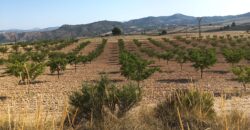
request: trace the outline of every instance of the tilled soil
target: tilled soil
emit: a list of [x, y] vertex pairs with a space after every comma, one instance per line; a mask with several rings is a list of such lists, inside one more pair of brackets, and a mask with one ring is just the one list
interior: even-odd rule
[[[8, 113], [8, 108], [12, 111], [21, 113], [25, 111], [28, 113], [36, 113], [39, 106], [40, 106], [42, 111], [48, 113], [60, 113], [64, 110], [65, 106], [68, 102], [68, 96], [74, 91], [78, 90], [85, 81], [94, 82], [100, 78], [100, 74], [106, 74], [110, 80], [119, 85], [130, 82], [124, 77], [120, 73], [118, 42], [110, 40], [106, 45], [102, 54], [90, 63], [85, 65], [81, 64], [77, 65], [77, 69], [76, 73], [73, 66], [68, 65], [66, 71], [63, 72], [58, 80], [57, 75], [50, 74], [48, 67], [45, 73], [37, 78], [37, 83], [29, 85], [18, 85], [18, 78], [4, 74], [1, 74], [0, 81], [1, 85], [0, 90], [0, 115]], [[156, 103], [163, 100], [169, 92], [171, 92], [173, 89], [182, 88], [180, 89], [194, 87], [208, 91], [213, 92], [215, 96], [219, 96], [215, 101], [215, 106], [217, 111], [221, 110], [220, 107], [220, 96], [224, 93], [229, 93], [229, 96], [225, 97], [227, 98], [224, 108], [228, 110], [234, 108], [231, 106], [236, 106], [245, 112], [250, 114], [250, 96], [237, 97], [236, 93], [242, 90], [242, 85], [234, 80], [234, 76], [230, 71], [231, 66], [223, 61], [216, 64], [216, 65], [205, 71], [203, 79], [200, 79], [200, 73], [193, 68], [191, 63], [185, 63], [181, 72], [180, 67], [175, 61], [170, 61], [169, 64], [165, 61], [149, 57], [144, 53], [140, 52], [140, 50], [131, 40], [127, 41], [125, 39], [125, 48], [130, 51], [136, 53], [146, 59], [155, 61], [154, 66], [160, 66], [161, 71], [154, 74], [149, 78], [141, 83], [143, 87], [143, 99], [140, 103]], [[92, 42], [83, 49], [80, 53], [82, 55], [86, 55], [95, 49], [100, 42], [96, 43]], [[142, 46], [154, 49], [158, 51], [163, 51], [163, 49], [157, 47], [145, 40], [144, 40]], [[80, 43], [76, 43], [63, 49], [62, 52], [68, 52], [75, 48]], [[0, 66], [0, 72], [5, 72], [5, 66]]]

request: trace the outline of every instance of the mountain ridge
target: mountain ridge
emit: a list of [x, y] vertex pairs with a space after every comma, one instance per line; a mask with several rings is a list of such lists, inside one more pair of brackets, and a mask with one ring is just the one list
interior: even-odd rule
[[[99, 36], [107, 33], [111, 31], [113, 27], [118, 27], [122, 29], [125, 34], [136, 34], [140, 33], [144, 31], [156, 31], [162, 29], [169, 29], [178, 27], [183, 26], [197, 26], [197, 17], [186, 15], [179, 13], [168, 16], [156, 16], [158, 17], [151, 16], [137, 19], [133, 19], [125, 22], [113, 21], [104, 20], [85, 24], [72, 25], [66, 24], [53, 30], [30, 32], [24, 32], [20, 33], [10, 32], [0, 34], [0, 42], [9, 42], [14, 41], [13, 35], [19, 41], [42, 40], [40, 39], [61, 39], [71, 37], [86, 37]], [[214, 24], [218, 25], [223, 26], [232, 22], [236, 22], [240, 24], [250, 23], [250, 12], [238, 15], [216, 16], [204, 16], [202, 23], [203, 25], [208, 24]]]

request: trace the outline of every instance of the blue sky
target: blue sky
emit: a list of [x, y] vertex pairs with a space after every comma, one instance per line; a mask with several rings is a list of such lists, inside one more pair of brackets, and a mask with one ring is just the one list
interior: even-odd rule
[[250, 0], [0, 0], [0, 30], [7, 29], [20, 29], [43, 28], [49, 27], [60, 26], [64, 24], [83, 24], [103, 20], [124, 21], [150, 16], [166, 16], [171, 15], [176, 13], [180, 13], [193, 16], [202, 16], [225, 15], [232, 15], [245, 13], [250, 11]]

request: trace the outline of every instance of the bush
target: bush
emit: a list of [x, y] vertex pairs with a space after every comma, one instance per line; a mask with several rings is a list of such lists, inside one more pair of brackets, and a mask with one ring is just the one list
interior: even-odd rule
[[102, 76], [100, 81], [96, 84], [84, 84], [81, 89], [80, 92], [75, 92], [69, 97], [70, 99], [70, 103], [73, 107], [72, 113], [75, 113], [77, 110], [76, 123], [81, 125], [81, 121], [87, 120], [88, 121], [92, 121], [96, 124], [102, 124], [100, 127], [101, 129], [104, 121], [105, 114], [109, 113], [110, 114], [111, 113], [114, 117], [119, 118], [123, 117], [127, 111], [131, 109], [141, 98], [141, 92], [140, 88], [132, 84], [126, 85], [120, 88], [119, 88], [114, 85], [104, 76]]
[[197, 90], [176, 90], [176, 91], [172, 93], [170, 97], [169, 97], [163, 102], [157, 105], [155, 112], [156, 112], [155, 116], [162, 122], [165, 127], [165, 129], [179, 129], [184, 126], [184, 129], [199, 130], [208, 128], [211, 124], [215, 117], [215, 112], [213, 108], [214, 102], [213, 97], [212, 95], [208, 93], [204, 93]]

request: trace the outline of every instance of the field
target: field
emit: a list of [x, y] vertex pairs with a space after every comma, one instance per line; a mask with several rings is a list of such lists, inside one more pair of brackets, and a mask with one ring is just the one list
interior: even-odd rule
[[[125, 44], [125, 49], [140, 56], [141, 58], [154, 61], [151, 66], [159, 67], [160, 71], [155, 73], [147, 79], [141, 82], [143, 93], [143, 97], [138, 106], [136, 106], [135, 110], [144, 105], [153, 106], [163, 100], [169, 93], [178, 88], [182, 89], [195, 87], [201, 90], [213, 93], [215, 98], [215, 111], [219, 114], [233, 110], [243, 111], [245, 115], [250, 115], [250, 88], [243, 92], [243, 87], [241, 83], [236, 80], [236, 76], [231, 71], [232, 65], [226, 62], [220, 51], [221, 46], [225, 45], [234, 48], [242, 46], [243, 44], [249, 47], [250, 39], [250, 35], [243, 32], [222, 32], [218, 33], [203, 33], [203, 40], [200, 41], [191, 37], [197, 37], [197, 35], [192, 33], [188, 34], [188, 39], [185, 34], [181, 34], [158, 36], [143, 36], [139, 35], [131, 36], [123, 36], [105, 37], [107, 42], [101, 55], [86, 64], [77, 64], [76, 72], [74, 65], [67, 65], [66, 70], [61, 73], [59, 79], [56, 74], [51, 74], [47, 66], [44, 73], [36, 79], [36, 82], [27, 85], [23, 84], [18, 84], [19, 78], [6, 74], [6, 65], [0, 65], [0, 81], [1, 85], [0, 90], [0, 122], [5, 120], [18, 121], [23, 121], [27, 123], [36, 124], [42, 120], [49, 120], [58, 121], [65, 116], [65, 112], [69, 106], [68, 103], [68, 97], [74, 91], [79, 90], [84, 82], [95, 82], [100, 79], [100, 74], [105, 74], [110, 80], [116, 84], [123, 84], [131, 82], [122, 75], [120, 71], [118, 39], [123, 39]], [[211, 43], [206, 41], [208, 34], [212, 39], [214, 35], [218, 35], [216, 47], [215, 45], [217, 56], [217, 63], [208, 69], [205, 69], [202, 80], [200, 77], [200, 73], [192, 67], [192, 62], [183, 63], [183, 70], [181, 70], [180, 65], [172, 58], [167, 65], [167, 60], [159, 59], [155, 56], [151, 56], [140, 50], [143, 48], [151, 49], [159, 53], [176, 46], [184, 48], [196, 48], [203, 47], [212, 48]], [[79, 38], [81, 39], [58, 50], [58, 51], [66, 53], [70, 52], [83, 42], [90, 41], [88, 45], [78, 52], [79, 55], [87, 55], [98, 47], [102, 42], [102, 38]], [[229, 33], [231, 37], [236, 36], [243, 39], [242, 43], [230, 44], [226, 38]], [[8, 49], [8, 53], [0, 55], [7, 60], [9, 54], [15, 51], [7, 44]], [[249, 66], [249, 62], [245, 60], [241, 60], [237, 65], [245, 65]], [[148, 37], [162, 44], [157, 46], [148, 40]], [[134, 42], [134, 39], [138, 39], [139, 42], [142, 43], [141, 47], [137, 46]], [[219, 36], [224, 36], [225, 42], [221, 42]], [[190, 44], [185, 43], [182, 38], [190, 40]], [[163, 39], [163, 37], [173, 42], [173, 44]], [[25, 52], [22, 46], [18, 51]], [[34, 45], [28, 45], [32, 47], [35, 52]], [[178, 39], [179, 35], [182, 39]]]

